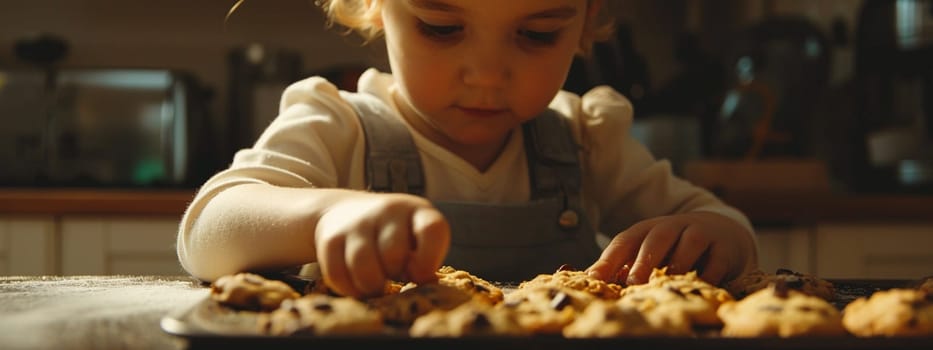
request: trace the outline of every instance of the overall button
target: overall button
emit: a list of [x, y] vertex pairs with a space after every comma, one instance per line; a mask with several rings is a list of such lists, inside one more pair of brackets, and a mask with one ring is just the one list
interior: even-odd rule
[[579, 214], [573, 210], [568, 209], [563, 211], [560, 215], [559, 220], [559, 224], [562, 228], [567, 229], [574, 229], [578, 227], [579, 223]]

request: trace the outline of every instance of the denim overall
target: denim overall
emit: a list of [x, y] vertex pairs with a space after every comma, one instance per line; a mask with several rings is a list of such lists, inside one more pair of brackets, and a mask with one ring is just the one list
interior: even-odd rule
[[[434, 201], [434, 205], [446, 216], [451, 228], [451, 244], [444, 264], [467, 271], [490, 281], [517, 282], [530, 279], [540, 273], [552, 273], [565, 263], [576, 269], [586, 268], [598, 258], [600, 250], [595, 241], [595, 230], [584, 214], [581, 202], [581, 178], [576, 145], [558, 112], [549, 109], [542, 115], [522, 125], [531, 183], [531, 199], [528, 203], [500, 204], [468, 202]], [[366, 179], [370, 190], [376, 192], [399, 192], [424, 196], [425, 184], [419, 155], [408, 129], [382, 101], [366, 93], [352, 94], [342, 94], [357, 111], [366, 139]]]

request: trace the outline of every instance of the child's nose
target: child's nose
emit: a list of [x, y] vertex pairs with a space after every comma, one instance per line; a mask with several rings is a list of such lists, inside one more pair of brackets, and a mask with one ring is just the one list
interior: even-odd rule
[[508, 79], [511, 73], [508, 62], [508, 51], [490, 47], [486, 47], [473, 50], [469, 50], [462, 59], [464, 63], [462, 75], [464, 84], [475, 87], [494, 88], [502, 87]]

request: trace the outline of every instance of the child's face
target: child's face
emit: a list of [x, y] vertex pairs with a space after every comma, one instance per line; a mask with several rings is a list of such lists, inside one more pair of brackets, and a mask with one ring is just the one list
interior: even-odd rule
[[407, 116], [430, 138], [440, 138], [461, 146], [477, 146], [501, 143], [513, 128], [543, 111], [563, 84], [574, 56], [578, 49], [587, 11], [587, 0], [387, 0], [382, 2], [382, 22], [392, 71], [398, 82]]

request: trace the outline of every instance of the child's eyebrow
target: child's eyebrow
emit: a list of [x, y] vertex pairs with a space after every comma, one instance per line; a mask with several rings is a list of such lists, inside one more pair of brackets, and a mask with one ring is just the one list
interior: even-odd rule
[[432, 0], [412, 0], [411, 2], [415, 8], [416, 7], [428, 10], [442, 11], [449, 12], [461, 12], [464, 10], [454, 5], [440, 1]]
[[577, 9], [573, 7], [569, 6], [563, 6], [542, 11], [534, 13], [526, 17], [526, 19], [567, 19], [575, 17], [577, 13]]
[[[570, 6], [563, 6], [545, 10], [528, 15], [525, 19], [567, 19], [572, 18], [577, 15], [577, 9]], [[451, 12], [463, 12], [464, 10], [459, 7], [442, 1], [432, 0], [411, 0], [412, 6], [428, 10]]]

